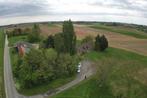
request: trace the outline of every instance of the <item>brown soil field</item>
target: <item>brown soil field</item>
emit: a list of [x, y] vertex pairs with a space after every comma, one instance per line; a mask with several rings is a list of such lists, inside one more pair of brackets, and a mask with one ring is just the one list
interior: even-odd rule
[[42, 35], [46, 37], [46, 36], [50, 35], [54, 34], [53, 35], [57, 33], [62, 32], [62, 30], [61, 26], [56, 25], [50, 26], [44, 24], [40, 24], [40, 28], [41, 28]]
[[[91, 28], [85, 25], [74, 25], [76, 34], [78, 39], [80, 40], [84, 38], [84, 37], [89, 35], [94, 37], [98, 34], [102, 35], [103, 33], [108, 39], [110, 47], [120, 48], [123, 49], [134, 52], [138, 53], [142, 55], [146, 55], [147, 57], [147, 39], [140, 39], [125, 35], [124, 35], [117, 33], [111, 32], [104, 30], [102, 30]], [[62, 31], [62, 27], [61, 25], [57, 25], [50, 27], [47, 26], [47, 25], [43, 25], [41, 26], [42, 34], [46, 36], [51, 34], [55, 34]]]

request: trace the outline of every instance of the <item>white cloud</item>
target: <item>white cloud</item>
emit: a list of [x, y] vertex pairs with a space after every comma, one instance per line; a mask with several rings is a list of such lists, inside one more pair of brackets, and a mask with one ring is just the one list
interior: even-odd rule
[[[47, 15], [52, 16], [50, 15], [55, 15], [60, 17], [60, 15], [65, 15], [65, 17], [68, 15], [74, 15], [77, 17], [79, 17], [79, 15], [82, 15], [86, 21], [86, 16], [88, 21], [89, 20], [90, 20], [88, 16], [94, 17], [93, 19], [97, 20], [101, 20], [96, 17], [105, 16], [106, 16], [105, 19], [109, 21], [110, 21], [109, 16], [113, 16], [114, 22], [115, 20], [116, 22], [115, 17], [120, 17], [120, 21], [123, 20], [121, 17], [125, 17], [126, 18], [130, 17], [139, 18], [147, 18], [147, 0], [0, 0], [0, 17], [3, 18], [15, 17], [22, 16], [22, 17], [27, 16], [34, 16], [38, 15], [42, 16], [42, 15], [46, 16]], [[126, 20], [126, 22], [130, 22], [132, 21]], [[133, 22], [135, 21], [134, 19]]]

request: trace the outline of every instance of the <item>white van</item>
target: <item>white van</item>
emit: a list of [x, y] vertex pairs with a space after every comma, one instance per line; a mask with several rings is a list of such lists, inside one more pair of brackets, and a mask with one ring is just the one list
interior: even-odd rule
[[80, 73], [81, 63], [81, 61], [78, 65], [78, 69], [77, 72]]

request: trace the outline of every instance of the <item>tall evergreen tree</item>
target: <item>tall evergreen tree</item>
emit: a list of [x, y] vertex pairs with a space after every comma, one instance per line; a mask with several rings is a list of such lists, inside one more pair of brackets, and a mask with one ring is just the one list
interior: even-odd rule
[[108, 49], [108, 42], [107, 38], [103, 35], [101, 36], [97, 35], [95, 39], [95, 50], [98, 51], [104, 51], [107, 47]]
[[65, 48], [65, 52], [70, 53], [70, 55], [74, 55], [76, 52], [76, 36], [74, 30], [73, 24], [72, 24], [71, 20], [67, 21], [64, 21], [63, 26], [63, 35]]
[[108, 49], [108, 41], [104, 35], [102, 35], [100, 40], [101, 42], [101, 51], [104, 51], [107, 47]]
[[98, 34], [95, 39], [95, 49], [96, 51], [100, 51], [100, 38], [99, 34]]

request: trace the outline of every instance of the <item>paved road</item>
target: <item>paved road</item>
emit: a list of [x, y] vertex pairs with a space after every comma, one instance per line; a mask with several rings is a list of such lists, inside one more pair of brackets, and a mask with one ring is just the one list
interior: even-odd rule
[[25, 96], [18, 93], [15, 87], [15, 83], [14, 83], [12, 71], [10, 58], [9, 51], [7, 36], [6, 37], [5, 41], [4, 56], [4, 76], [5, 86], [6, 98], [46, 98], [50, 96], [54, 95], [63, 91], [77, 84], [81, 81], [85, 79], [85, 76], [88, 77], [92, 75], [93, 73], [94, 75], [95, 70], [94, 72], [95, 68], [93, 66], [92, 68], [92, 64], [91, 62], [86, 60], [81, 62], [82, 63], [81, 72], [77, 75], [76, 79], [63, 86], [51, 91], [49, 91], [43, 94], [32, 96]]
[[15, 87], [15, 84], [14, 84], [12, 72], [10, 59], [9, 50], [7, 36], [6, 37], [5, 41], [4, 56], [4, 78], [5, 86], [6, 98], [43, 98], [43, 96], [42, 95], [30, 96], [31, 97], [21, 95], [18, 93]]

